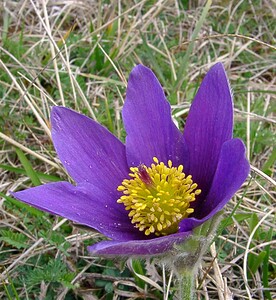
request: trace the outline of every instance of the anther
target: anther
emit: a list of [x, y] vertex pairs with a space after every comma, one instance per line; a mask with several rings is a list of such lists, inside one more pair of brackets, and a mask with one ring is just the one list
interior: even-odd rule
[[179, 222], [194, 212], [194, 208], [190, 208], [190, 203], [195, 200], [196, 196], [200, 194], [201, 190], [197, 189], [197, 184], [193, 182], [191, 175], [186, 176], [183, 172], [184, 166], [180, 165], [174, 168], [171, 159], [165, 164], [154, 157], [153, 162], [149, 168], [142, 163], [137, 167], [130, 168], [130, 179], [125, 179], [117, 189], [123, 194], [117, 201], [117, 203], [124, 203], [126, 211], [129, 211], [128, 215], [131, 219], [131, 223], [140, 231], [144, 231], [145, 235], [165, 235], [177, 232], [178, 228]]

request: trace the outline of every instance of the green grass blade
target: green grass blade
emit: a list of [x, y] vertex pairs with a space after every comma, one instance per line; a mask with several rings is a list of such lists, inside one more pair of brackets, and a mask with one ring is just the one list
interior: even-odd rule
[[21, 149], [17, 148], [15, 148], [15, 150], [19, 159], [25, 170], [27, 174], [31, 180], [34, 186], [38, 186], [41, 185], [41, 182], [36, 173], [33, 169], [31, 164], [30, 162], [25, 155]]
[[[265, 247], [266, 255], [263, 262], [263, 274], [262, 278], [263, 282], [263, 286], [266, 290], [264, 291], [265, 299], [272, 300], [272, 297], [270, 291], [268, 290], [269, 286], [269, 267], [270, 249], [270, 244]], [[271, 241], [273, 237], [273, 230], [271, 227], [268, 232], [267, 239], [269, 241]]]
[[7, 299], [12, 300], [20, 300], [19, 296], [14, 286], [12, 279], [8, 276], [9, 281], [9, 285], [8, 288], [4, 281], [3, 283], [4, 287], [6, 293]]
[[149, 47], [147, 41], [141, 31], [140, 34], [140, 35], [142, 39], [143, 43], [143, 47], [147, 55], [150, 59], [150, 61], [153, 67], [154, 71], [156, 74], [158, 78], [165, 87], [167, 85], [167, 83], [164, 76], [159, 64], [156, 59], [154, 55], [153, 54], [153, 50]]
[[105, 110], [107, 117], [107, 128], [108, 128], [110, 132], [114, 132], [114, 128], [111, 115], [110, 111], [110, 107], [107, 99], [105, 99]]
[[38, 217], [43, 217], [44, 215], [44, 213], [35, 208], [30, 206], [11, 197], [1, 192], [0, 191], [0, 196], [7, 200], [7, 201], [11, 203], [21, 210], [23, 209], [30, 213], [30, 214], [34, 215]]
[[180, 66], [177, 75], [177, 80], [175, 83], [175, 87], [178, 91], [179, 90], [183, 82], [186, 77], [187, 69], [190, 57], [194, 48], [195, 41], [202, 27], [212, 3], [212, 0], [207, 0], [207, 2], [197, 23], [194, 30], [191, 38], [191, 42], [189, 44], [185, 54], [181, 62], [180, 61]]
[[[247, 191], [247, 188], [245, 188], [241, 198], [238, 201], [234, 208], [231, 212], [228, 217], [223, 220], [219, 226], [217, 232], [217, 236], [221, 235], [224, 229], [231, 224], [232, 220], [232, 218], [235, 214], [236, 211], [242, 202], [245, 195]], [[251, 179], [250, 179], [247, 187], [249, 187], [251, 182]]]
[[[54, 182], [61, 181], [62, 179], [60, 177], [52, 175], [46, 174], [39, 172], [34, 171], [38, 177], [40, 179], [49, 181]], [[14, 167], [8, 165], [0, 164], [0, 169], [6, 170], [13, 173], [27, 175], [27, 173], [25, 169], [18, 168]]]
[[9, 11], [4, 10], [3, 15], [3, 20], [2, 18], [3, 23], [2, 32], [2, 41], [5, 43], [6, 42], [9, 30], [10, 18], [8, 12]]
[[276, 149], [275, 147], [270, 156], [264, 165], [262, 169], [263, 172], [270, 176], [272, 175], [272, 171], [269, 169], [275, 164], [276, 158]]

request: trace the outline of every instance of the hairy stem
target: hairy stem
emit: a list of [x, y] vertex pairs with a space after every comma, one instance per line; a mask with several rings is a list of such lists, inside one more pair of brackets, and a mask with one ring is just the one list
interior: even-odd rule
[[179, 274], [179, 299], [182, 300], [194, 300], [195, 298], [195, 274], [194, 270], [190, 270], [192, 271], [185, 271], [181, 274]]

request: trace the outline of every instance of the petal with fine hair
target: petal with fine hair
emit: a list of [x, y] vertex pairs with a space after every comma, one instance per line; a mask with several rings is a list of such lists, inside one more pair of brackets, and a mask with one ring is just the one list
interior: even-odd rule
[[76, 187], [67, 182], [57, 182], [43, 185], [11, 194], [16, 198], [41, 210], [57, 215], [61, 216], [70, 220], [97, 230], [108, 237], [116, 239], [125, 240], [141, 238], [142, 234], [131, 224], [125, 210], [119, 208], [115, 198], [113, 200], [110, 194], [90, 185], [85, 185]]
[[232, 139], [232, 140], [225, 142], [222, 147], [217, 168], [211, 188], [205, 200], [201, 203], [199, 203], [199, 209], [194, 212], [194, 217], [188, 218], [181, 221], [179, 226], [181, 231], [191, 230], [195, 227], [200, 225], [220, 211], [233, 196], [243, 183], [248, 175], [250, 168], [249, 163], [245, 155], [245, 147], [243, 143], [240, 139]]
[[197, 183], [202, 192], [199, 199], [206, 197], [211, 185], [216, 169], [222, 145], [224, 142], [232, 138], [233, 120], [233, 103], [229, 83], [222, 63], [218, 63], [212, 67], [203, 80], [192, 104], [187, 119], [184, 131], [184, 138], [187, 143], [189, 152], [189, 170], [184, 170], [193, 176], [193, 180]]
[[171, 159], [175, 166], [183, 163], [184, 150], [183, 137], [173, 122], [171, 115], [171, 109], [160, 84], [153, 72], [142, 65], [138, 65], [132, 71], [129, 78], [126, 96], [126, 100], [122, 111], [123, 119], [127, 135], [126, 140], [126, 149], [128, 164], [132, 166], [136, 166], [142, 163], [148, 166], [152, 163], [153, 156], [166, 163]]
[[119, 241], [103, 241], [88, 247], [88, 251], [95, 255], [116, 256], [116, 255], [127, 256], [144, 256], [159, 255], [167, 252], [174, 249], [174, 245], [181, 243], [192, 233], [190, 232], [182, 232], [178, 233], [147, 240], [141, 240]]
[[77, 183], [88, 182], [106, 191], [116, 191], [117, 186], [127, 177], [129, 171], [126, 160], [125, 147], [120, 141], [105, 128], [96, 122], [87, 117], [69, 109], [62, 107], [53, 107], [51, 115], [52, 129], [52, 139], [59, 158], [68, 172]]

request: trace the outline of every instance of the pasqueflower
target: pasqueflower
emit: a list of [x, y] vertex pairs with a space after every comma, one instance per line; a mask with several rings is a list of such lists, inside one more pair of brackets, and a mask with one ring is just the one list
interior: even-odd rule
[[130, 75], [122, 115], [127, 135], [125, 145], [103, 126], [83, 115], [64, 107], [53, 107], [51, 115], [52, 137], [57, 154], [63, 165], [77, 185], [66, 182], [51, 183], [14, 193], [14, 197], [37, 208], [95, 229], [110, 239], [97, 243], [87, 249], [97, 255], [159, 255], [171, 250], [178, 244], [183, 243], [192, 233], [193, 229], [207, 221], [223, 208], [246, 179], [249, 171], [249, 164], [245, 156], [245, 148], [242, 140], [232, 137], [233, 125], [233, 102], [228, 80], [222, 64], [218, 63], [208, 72], [201, 85], [190, 108], [183, 134], [176, 126], [171, 117], [171, 108], [157, 79], [151, 70], [142, 65], [135, 66]]

